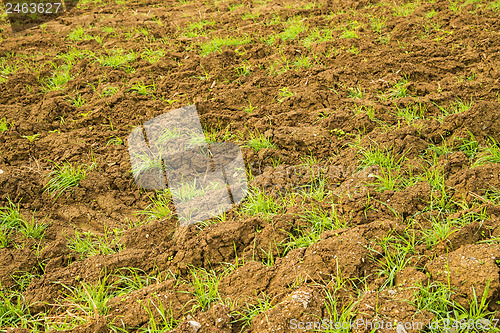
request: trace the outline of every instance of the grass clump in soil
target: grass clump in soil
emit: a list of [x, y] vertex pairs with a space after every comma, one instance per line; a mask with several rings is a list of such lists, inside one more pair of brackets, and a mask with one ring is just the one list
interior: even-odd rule
[[52, 171], [48, 176], [49, 180], [45, 187], [45, 191], [57, 198], [64, 192], [78, 185], [80, 181], [85, 179], [87, 171], [92, 168], [85, 165], [81, 165], [75, 166], [67, 162], [62, 165], [55, 164], [56, 170]]

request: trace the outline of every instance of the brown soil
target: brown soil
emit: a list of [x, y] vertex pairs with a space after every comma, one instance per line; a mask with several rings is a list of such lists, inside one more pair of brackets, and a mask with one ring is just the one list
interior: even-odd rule
[[[457, 218], [471, 211], [488, 213], [488, 219], [469, 223], [432, 248], [420, 243], [410, 264], [398, 273], [393, 288], [380, 288], [383, 283], [368, 247], [379, 249], [376, 241], [387, 235], [422, 231], [434, 211], [425, 210], [434, 193], [428, 183], [420, 182], [401, 191], [377, 191], [369, 185], [382, 169], [376, 165], [359, 170], [360, 151], [377, 145], [407, 159], [402, 168], [417, 173], [425, 166], [421, 154], [432, 144], [453, 144], [453, 139], [474, 137], [483, 146], [492, 138], [500, 143], [500, 19], [485, 1], [478, 10], [471, 3], [454, 13], [446, 0], [421, 4], [408, 16], [392, 16], [391, 5], [404, 6], [399, 0], [380, 7], [377, 1], [325, 1], [320, 8], [300, 9], [306, 2], [272, 1], [262, 5], [246, 1], [186, 2], [149, 0], [112, 3], [83, 4], [43, 26], [13, 34], [6, 23], [1, 27], [0, 57], [10, 64], [26, 62], [33, 66], [0, 76], [0, 116], [13, 126], [0, 134], [0, 206], [8, 206], [8, 199], [19, 204], [22, 216], [51, 222], [41, 242], [13, 233], [9, 246], [0, 249], [0, 287], [18, 289], [14, 275], [28, 271], [36, 276], [21, 292], [32, 316], [42, 312], [61, 319], [71, 307], [64, 298], [65, 287], [95, 284], [110, 274], [133, 268], [152, 274], [164, 273], [165, 280], [110, 300], [107, 316], [92, 315], [70, 332], [108, 332], [111, 323], [132, 332], [148, 326], [149, 316], [142, 304], [162, 300], [179, 323], [174, 332], [193, 332], [192, 320], [202, 325], [198, 332], [240, 332], [242, 323], [233, 312], [265, 294], [275, 306], [252, 319], [248, 332], [291, 332], [290, 319], [306, 322], [329, 317], [325, 293], [341, 271], [342, 277], [365, 282], [337, 293], [339, 310], [357, 300], [356, 320], [382, 318], [386, 321], [430, 321], [433, 315], [410, 304], [415, 284], [438, 281], [455, 287], [454, 301], [465, 307], [475, 293], [482, 296], [487, 284], [488, 310], [500, 317], [499, 242], [477, 243], [500, 235], [500, 206], [482, 198], [488, 188], [500, 188], [500, 165], [493, 163], [473, 167], [469, 158], [461, 151], [440, 156], [437, 165], [442, 168], [449, 196], [468, 205], [454, 213]], [[203, 126], [217, 128], [220, 139], [226, 129], [246, 140], [257, 131], [273, 141], [275, 147], [258, 151], [242, 146], [245, 164], [254, 177], [249, 183], [277, 201], [280, 195], [312, 185], [320, 173], [332, 191], [323, 203], [311, 198], [302, 205], [291, 206], [270, 219], [241, 213], [238, 206], [226, 213], [226, 220], [202, 228], [198, 225], [178, 226], [176, 216], [147, 222], [135, 213], [146, 208], [154, 191], [139, 189], [133, 181], [126, 140], [132, 128], [167, 111], [195, 103]], [[267, 44], [257, 38], [280, 32], [280, 25], [264, 25], [278, 15], [283, 22], [296, 15], [306, 18], [309, 30], [345, 24], [350, 19], [360, 23], [359, 38], [339, 38], [341, 31], [334, 31], [335, 38], [305, 48], [298, 39]], [[130, 69], [102, 66], [92, 58], [77, 59], [69, 72], [73, 77], [61, 91], [43, 91], [43, 83], [53, 75], [50, 61], [59, 66], [65, 62], [56, 56], [73, 48], [101, 55], [115, 48], [137, 52]], [[290, 234], [305, 222], [300, 218], [312, 207], [330, 208], [335, 203], [338, 216], [348, 222], [348, 228], [324, 231], [316, 244], [284, 253], [272, 245], [290, 241]], [[192, 287], [178, 281], [191, 278], [191, 267], [221, 271], [229, 263], [239, 266], [220, 280], [219, 291], [222, 300], [203, 310], [189, 311], [195, 300]], [[78, 186], [56, 199], [43, 190], [55, 163], [95, 164]], [[115, 253], [84, 257], [67, 247], [76, 230], [103, 237], [108, 230], [117, 230]], [[252, 43], [201, 56], [195, 44], [215, 37], [245, 34], [252, 36]], [[280, 75], [269, 75], [269, 66], [284, 55], [290, 58], [316, 55], [319, 63], [307, 68], [291, 69]], [[408, 124], [396, 116], [396, 106], [403, 109], [418, 100], [427, 106], [424, 119]], [[458, 99], [474, 102], [469, 110], [436, 120], [440, 106], [452, 104]], [[376, 96], [406, 77], [409, 96], [384, 100]], [[189, 37], [183, 35], [189, 22], [214, 19], [216, 24], [206, 26], [209, 36]], [[80, 25], [92, 36], [102, 35], [102, 44], [94, 39], [68, 40], [67, 35]], [[440, 23], [440, 30], [430, 30], [428, 38], [420, 38], [428, 11], [437, 11], [432, 20]], [[139, 56], [145, 47], [164, 50], [164, 55], [154, 64]], [[141, 95], [128, 89], [133, 83], [155, 84], [154, 95]], [[388, 17], [380, 35], [370, 28], [369, 14]], [[87, 103], [76, 108], [68, 99], [76, 90]], [[252, 67], [251, 74], [238, 77], [236, 68], [246, 61]], [[356, 100], [350, 97], [348, 87], [362, 87], [365, 96]], [[353, 111], [355, 104], [373, 107], [373, 116]], [[243, 13], [258, 9], [261, 15], [254, 21], [241, 19]], [[287, 87], [295, 94], [278, 103], [280, 89]], [[303, 165], [303, 158], [312, 156], [318, 160], [312, 167]], [[102, 93], [111, 85], [119, 90], [109, 98]], [[111, 25], [117, 32], [131, 31], [129, 35], [102, 32]], [[264, 265], [268, 251], [273, 252], [274, 265]], [[120, 137], [124, 144], [107, 144], [111, 137]], [[22, 136], [41, 134], [33, 144]], [[250, 114], [242, 110], [250, 104], [257, 107]], [[329, 12], [345, 11], [327, 20]], [[474, 80], [459, 80], [474, 73]], [[149, 35], [140, 34], [145, 27]]]

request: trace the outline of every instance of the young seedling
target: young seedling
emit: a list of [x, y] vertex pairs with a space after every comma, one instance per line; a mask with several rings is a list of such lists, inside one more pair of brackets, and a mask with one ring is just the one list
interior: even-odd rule
[[257, 152], [261, 150], [261, 149], [265, 149], [269, 148], [272, 149], [276, 149], [277, 147], [273, 144], [271, 142], [269, 138], [264, 137], [264, 135], [260, 133], [256, 133], [258, 134], [250, 134], [250, 140], [248, 140], [247, 144], [243, 145], [243, 147], [246, 147], [254, 149]]
[[153, 297], [155, 299], [149, 298], [146, 306], [141, 300], [137, 300], [143, 307], [147, 313], [149, 318], [149, 323], [147, 328], [143, 328], [138, 331], [143, 333], [151, 333], [168, 332], [173, 330], [178, 325], [178, 321], [174, 318], [173, 311], [171, 307], [166, 308], [163, 303], [161, 299], [157, 296]]
[[109, 309], [107, 302], [115, 295], [112, 289], [112, 285], [107, 282], [108, 276], [98, 280], [95, 284], [91, 284], [81, 281], [79, 286], [73, 287], [69, 287], [63, 284], [62, 287], [66, 290], [62, 292], [64, 298], [64, 302], [71, 304], [75, 304], [76, 313], [73, 314], [82, 318], [89, 317], [97, 318], [100, 316], [107, 316]]
[[115, 68], [121, 68], [128, 65], [128, 64], [136, 59], [136, 54], [132, 51], [128, 53], [124, 53], [122, 49], [112, 50], [111, 54], [107, 55], [108, 56], [102, 55], [96, 59], [99, 63], [103, 66], [109, 66]]
[[26, 136], [22, 136], [22, 137], [27, 139], [30, 143], [33, 143], [39, 139], [37, 138], [41, 135], [39, 134], [33, 134], [35, 135]]
[[2, 133], [8, 130], [9, 129], [9, 125], [6, 119], [7, 118], [4, 118], [0, 119], [0, 132], [2, 132]]
[[353, 98], [354, 99], [362, 99], [364, 96], [364, 91], [359, 87], [355, 87], [357, 88], [350, 88], [349, 91], [349, 97]]
[[211, 53], [216, 51], [220, 51], [223, 47], [228, 46], [237, 46], [247, 44], [249, 44], [251, 40], [248, 36], [240, 37], [225, 37], [227, 38], [216, 37], [206, 42], [199, 44], [200, 50], [200, 54], [204, 57]]
[[257, 108], [256, 106], [252, 106], [252, 104], [249, 100], [248, 102], [248, 106], [244, 107], [243, 110], [245, 112], [250, 114], [251, 113]]
[[91, 166], [89, 167], [85, 165], [74, 166], [67, 162], [61, 166], [55, 163], [56, 170], [52, 171], [48, 176], [49, 180], [45, 188], [44, 192], [48, 192], [57, 198], [64, 192], [78, 185], [81, 180], [85, 179], [87, 171], [88, 171], [93, 167]]
[[0, 227], [0, 248], [7, 248], [9, 245], [9, 233], [5, 227], [1, 226]]
[[36, 222], [34, 216], [33, 216], [31, 220], [24, 220], [23, 218], [23, 223], [20, 230], [21, 234], [22, 234], [27, 238], [39, 239], [43, 238], [45, 229], [49, 226], [49, 224], [42, 222]]
[[170, 194], [168, 190], [163, 192], [159, 192], [156, 194], [156, 198], [150, 196], [150, 200], [153, 202], [145, 209], [136, 213], [147, 217], [147, 219], [154, 220], [159, 220], [164, 218], [168, 218], [172, 216], [172, 212], [169, 206], [170, 206], [172, 202]]
[[281, 103], [286, 100], [286, 99], [294, 96], [294, 93], [291, 91], [290, 91], [288, 87], [283, 87], [285, 88], [281, 88], [279, 93], [278, 94], [279, 97], [278, 102]]
[[490, 163], [500, 163], [500, 143], [498, 143], [492, 138], [490, 138], [489, 146], [480, 148], [481, 152], [481, 154], [479, 158], [474, 162], [473, 167], [474, 167]]
[[266, 294], [263, 294], [262, 297], [255, 297], [256, 302], [248, 303], [245, 304], [245, 307], [240, 310], [236, 310], [231, 313], [231, 316], [237, 318], [233, 323], [241, 323], [242, 327], [242, 330], [251, 325], [252, 320], [258, 315], [267, 311], [273, 308], [272, 301]]
[[388, 94], [388, 97], [393, 99], [398, 98], [409, 96], [407, 85], [409, 81], [408, 79], [404, 78], [395, 83], [394, 85], [390, 90]]
[[118, 252], [122, 249], [121, 245], [117, 241], [118, 232], [116, 230], [110, 231], [106, 228], [103, 236], [93, 234], [89, 232], [85, 232], [81, 233], [76, 230], [74, 236], [68, 239], [68, 247], [74, 252], [78, 253], [82, 260], [91, 256], [98, 255], [106, 255]]
[[396, 115], [398, 116], [396, 117], [403, 118], [406, 122], [408, 124], [410, 124], [415, 121], [421, 119], [425, 119], [425, 114], [427, 111], [427, 109], [425, 105], [423, 105], [419, 102], [418, 104], [411, 104], [404, 108], [399, 108], [397, 104], [395, 104], [397, 111]]
[[280, 212], [282, 209], [279, 202], [257, 189], [252, 189], [246, 200], [242, 206], [242, 211], [246, 214], [251, 216], [260, 215], [266, 217], [270, 217]]
[[370, 24], [372, 29], [380, 34], [385, 26], [387, 19], [388, 18], [384, 17], [373, 16], [371, 17], [370, 18]]
[[165, 53], [163, 49], [154, 50], [149, 48], [145, 48], [141, 55], [141, 58], [145, 59], [152, 64], [157, 63], [163, 57]]
[[198, 309], [204, 310], [208, 309], [213, 302], [220, 300], [220, 295], [218, 289], [220, 281], [224, 273], [222, 275], [218, 275], [215, 271], [212, 270], [208, 271], [202, 268], [198, 268], [192, 267], [190, 273], [191, 277], [189, 283], [193, 287], [194, 291], [192, 293], [195, 297], [194, 301], [195, 303], [192, 307], [191, 311], [194, 312]]
[[113, 95], [118, 92], [119, 88], [118, 87], [111, 86], [104, 88], [102, 91], [102, 95], [109, 97]]
[[354, 110], [356, 114], [363, 113], [365, 113], [371, 119], [369, 120], [374, 120], [375, 111], [373, 107], [374, 106], [360, 105], [355, 104]]
[[278, 36], [284, 41], [294, 39], [300, 34], [308, 29], [304, 26], [302, 18], [299, 16], [295, 16], [291, 18], [284, 24], [286, 26], [285, 30]]
[[133, 84], [131, 88], [129, 88], [129, 91], [133, 91], [137, 92], [140, 95], [149, 95], [156, 91], [156, 87], [154, 82], [150, 85], [144, 85], [146, 84], [139, 82], [137, 82]]
[[83, 99], [81, 95], [77, 93], [75, 96], [76, 97], [70, 97], [67, 101], [71, 103], [72, 105], [76, 107], [80, 107], [84, 105], [86, 101], [87, 100]]
[[21, 229], [24, 223], [24, 219], [20, 213], [20, 204], [15, 204], [7, 197], [8, 202], [8, 206], [0, 207], [0, 223], [1, 227], [11, 229]]
[[68, 35], [68, 39], [73, 41], [90, 40], [94, 38], [89, 34], [87, 33], [86, 32], [82, 26], [78, 26], [77, 28], [71, 31]]
[[111, 145], [123, 145], [123, 141], [120, 137], [114, 136], [110, 138], [109, 138], [106, 144], [106, 146]]
[[44, 85], [42, 89], [43, 92], [55, 91], [64, 89], [65, 84], [73, 78], [69, 73], [70, 68], [71, 70], [71, 65], [66, 64], [56, 69], [53, 74]]

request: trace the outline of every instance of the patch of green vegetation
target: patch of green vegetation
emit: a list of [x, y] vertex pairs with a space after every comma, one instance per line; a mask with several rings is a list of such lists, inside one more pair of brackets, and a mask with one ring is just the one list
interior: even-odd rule
[[290, 240], [283, 244], [284, 250], [283, 256], [291, 250], [298, 248], [307, 247], [319, 241], [323, 232], [327, 230], [334, 230], [348, 227], [348, 224], [343, 217], [339, 216], [337, 212], [336, 207], [332, 204], [332, 209], [328, 211], [315, 207], [311, 209], [306, 210], [304, 215], [300, 215], [300, 218], [307, 223], [306, 224], [296, 228], [292, 233], [289, 233]]
[[110, 26], [105, 26], [101, 28], [101, 31], [107, 34], [115, 34], [116, 31], [114, 27]]
[[381, 33], [383, 28], [385, 27], [387, 19], [386, 17], [372, 16], [370, 18], [370, 25], [372, 29], [376, 32]]
[[425, 113], [427, 112], [427, 108], [425, 104], [418, 102], [419, 103], [414, 103], [407, 106], [403, 108], [398, 107], [398, 105], [396, 105], [396, 109], [397, 111], [396, 116], [400, 118], [403, 118], [407, 124], [410, 124], [415, 121], [425, 119]]
[[473, 104], [472, 98], [470, 102], [465, 102], [458, 98], [455, 102], [453, 102], [447, 107], [440, 106], [433, 102], [432, 102], [441, 112], [441, 113], [437, 118], [438, 121], [442, 122], [446, 116], [459, 113], [468, 111], [472, 106]]
[[206, 310], [210, 308], [211, 304], [215, 302], [220, 300], [220, 295], [218, 289], [220, 281], [224, 275], [225, 271], [221, 274], [217, 274], [213, 269], [209, 271], [202, 268], [198, 268], [192, 267], [190, 271], [191, 278], [188, 283], [192, 286], [194, 290], [192, 293], [195, 297], [193, 301], [194, 303], [191, 310], [193, 312], [197, 310], [197, 309]]
[[340, 36], [341, 38], [350, 39], [355, 38], [359, 38], [357, 31], [361, 25], [358, 21], [349, 20], [346, 24], [340, 27], [340, 30], [342, 30], [342, 32]]
[[81, 94], [78, 94], [78, 92], [75, 96], [70, 98], [69, 101], [72, 105], [76, 107], [80, 107], [84, 105], [86, 102], [86, 100], [82, 98]]
[[289, 19], [284, 23], [285, 29], [284, 31], [279, 34], [279, 38], [284, 41], [288, 40], [292, 40], [296, 38], [298, 35], [307, 30], [307, 26], [304, 26], [302, 18], [299, 16], [295, 16]]
[[273, 61], [268, 68], [269, 74], [272, 75], [280, 75], [286, 73], [291, 67], [290, 62], [287, 57], [283, 55], [281, 58]]
[[389, 91], [388, 95], [386, 96], [392, 99], [405, 97], [409, 96], [407, 85], [410, 81], [406, 78], [403, 78], [393, 85], [393, 86]]
[[152, 64], [157, 63], [163, 57], [165, 53], [163, 49], [159, 49], [155, 50], [151, 48], [145, 48], [141, 54], [141, 58], [145, 59]]
[[431, 10], [428, 12], [427, 12], [425, 16], [430, 19], [431, 18], [433, 17], [438, 13], [433, 9]]
[[19, 68], [17, 65], [10, 64], [6, 62], [6, 61], [2, 59], [0, 63], [0, 75], [4, 75], [4, 76], [12, 74], [16, 72]]
[[233, 323], [238, 323], [242, 326], [241, 330], [245, 329], [245, 328], [250, 326], [253, 319], [260, 314], [266, 312], [274, 307], [272, 303], [271, 299], [264, 294], [262, 297], [256, 297], [254, 302], [250, 302], [245, 304], [245, 306], [241, 309], [231, 312], [231, 316], [236, 318]]
[[143, 215], [152, 220], [158, 220], [172, 216], [172, 212], [169, 206], [172, 203], [170, 191], [166, 190], [161, 192], [157, 192], [155, 197], [149, 197], [152, 203], [145, 209], [141, 211], [137, 212], [137, 214]]
[[357, 88], [349, 88], [349, 97], [355, 99], [360, 99], [364, 98], [364, 90], [363, 90], [359, 87], [355, 87]]
[[217, 23], [213, 20], [210, 21], [206, 20], [200, 20], [202, 21], [198, 21], [190, 22], [187, 26], [183, 35], [186, 37], [191, 38], [195, 38], [201, 36], [205, 36], [207, 33], [207, 26], [212, 26], [216, 24]]
[[72, 47], [65, 53], [61, 53], [56, 56], [56, 59], [61, 59], [65, 60], [69, 67], [76, 63], [76, 59], [81, 59], [94, 57], [94, 53], [93, 52], [89, 50], [79, 49]]
[[500, 0], [495, 0], [497, 1], [493, 1], [489, 3], [489, 9], [490, 7], [493, 11], [497, 12], [495, 11], [500, 11]]
[[464, 327], [467, 331], [467, 327], [479, 327], [474, 325], [469, 325], [472, 323], [481, 325], [484, 329], [488, 330], [493, 328], [495, 321], [494, 317], [495, 313], [488, 310], [488, 305], [487, 298], [490, 286], [490, 281], [486, 284], [483, 294], [479, 298], [476, 292], [476, 287], [472, 287], [473, 293], [472, 299], [468, 300], [468, 306], [464, 307], [453, 300], [457, 292], [453, 291], [450, 285], [447, 285], [437, 281], [427, 282], [427, 285], [419, 285], [414, 294], [412, 304], [420, 311], [429, 311], [434, 317], [432, 325], [442, 327], [445, 325], [449, 327]]
[[34, 216], [32, 216], [31, 220], [29, 220], [23, 219], [23, 224], [20, 230], [19, 230], [21, 234], [25, 236], [27, 238], [37, 239], [41, 239], [44, 237], [45, 229], [49, 226], [47, 223], [41, 222], [36, 222]]
[[119, 87], [109, 86], [102, 90], [102, 95], [109, 97], [113, 95], [117, 92], [119, 91]]
[[9, 233], [15, 231], [19, 231], [25, 238], [39, 239], [43, 238], [45, 229], [47, 228], [49, 224], [44, 222], [37, 222], [33, 215], [30, 221], [21, 216], [19, 202], [16, 206], [8, 197], [9, 206], [0, 207], [0, 245], [3, 247], [7, 247], [9, 242]]
[[269, 138], [266, 138], [263, 134], [259, 133], [255, 134], [250, 133], [250, 138], [247, 142], [243, 147], [246, 147], [254, 149], [257, 152], [261, 150], [261, 149], [265, 149], [269, 148], [272, 149], [276, 149], [276, 146], [271, 142]]
[[359, 162], [360, 166], [359, 167], [360, 169], [364, 169], [372, 165], [377, 165], [383, 168], [390, 170], [399, 169], [401, 164], [405, 158], [403, 153], [400, 157], [395, 157], [392, 152], [388, 149], [383, 150], [376, 144], [368, 148], [364, 148], [359, 152], [363, 155]]
[[226, 38], [219, 37], [215, 37], [204, 43], [199, 44], [200, 50], [200, 55], [204, 57], [211, 53], [216, 51], [220, 51], [224, 47], [231, 46], [235, 46], [249, 44], [252, 40], [247, 36], [241, 36], [239, 37], [224, 37]]
[[372, 248], [370, 248], [372, 260], [378, 264], [377, 274], [379, 277], [384, 276], [386, 279], [379, 289], [383, 289], [388, 286], [391, 287], [395, 285], [396, 273], [404, 269], [410, 261], [413, 255], [417, 253], [415, 249], [416, 243], [415, 234], [407, 238], [398, 234], [392, 235], [392, 231], [390, 233], [382, 238], [377, 240], [378, 245], [382, 248], [382, 253]]
[[9, 202], [8, 206], [0, 207], [0, 223], [2, 227], [10, 229], [19, 229], [22, 227], [24, 219], [20, 213], [19, 202], [16, 206], [8, 197], [8, 202]]
[[75, 78], [69, 74], [70, 68], [71, 70], [71, 65], [63, 65], [55, 69], [52, 76], [47, 80], [42, 89], [45, 92], [59, 90], [63, 90], [66, 83]]
[[394, 17], [395, 16], [401, 16], [405, 17], [409, 15], [420, 5], [420, 1], [416, 1], [414, 2], [410, 2], [403, 4], [399, 4], [393, 3], [392, 8]]
[[334, 40], [333, 31], [333, 30], [325, 28], [323, 29], [315, 28], [310, 31], [308, 36], [303, 38], [301, 41], [304, 46], [305, 47], [309, 49], [314, 44], [320, 43], [322, 42]]
[[123, 140], [119, 137], [115, 136], [111, 136], [113, 137], [109, 138], [107, 142], [106, 141], [106, 146], [111, 145], [123, 145]]
[[457, 139], [460, 143], [457, 148], [458, 151], [462, 151], [470, 160], [474, 159], [479, 152], [480, 150], [479, 143], [475, 138], [473, 134], [469, 132], [470, 137], [468, 139], [458, 138]]
[[239, 8], [241, 8], [245, 5], [243, 4], [232, 4], [228, 5], [229, 11], [232, 11], [230, 12], [237, 10]]
[[294, 96], [294, 93], [291, 91], [290, 91], [289, 87], [285, 87], [281, 88], [278, 94], [279, 97], [278, 102], [279, 103], [281, 103], [285, 101], [286, 99]]
[[62, 300], [63, 304], [69, 304], [76, 305], [72, 307], [72, 315], [76, 318], [81, 319], [77, 321], [84, 322], [88, 318], [96, 318], [100, 316], [105, 316], [108, 314], [109, 310], [107, 303], [111, 298], [115, 296], [115, 292], [113, 291], [112, 284], [108, 283], [108, 276], [100, 279], [94, 284], [90, 284], [80, 280], [80, 285], [73, 287], [69, 287], [63, 284], [60, 285], [65, 289], [62, 293], [64, 299]]
[[129, 91], [131, 91], [135, 92], [140, 95], [144, 95], [143, 96], [152, 94], [156, 91], [156, 87], [154, 81], [153, 82], [153, 83], [149, 85], [147, 85], [142, 82], [135, 82], [129, 89]]
[[252, 106], [252, 104], [249, 100], [248, 102], [248, 106], [244, 107], [243, 110], [245, 112], [250, 114], [251, 113], [257, 108], [256, 106]]
[[241, 208], [243, 213], [251, 216], [260, 215], [266, 217], [270, 217], [278, 213], [283, 209], [280, 203], [272, 197], [267, 195], [263, 192], [257, 189], [253, 189], [249, 191], [249, 194]]
[[82, 260], [91, 256], [98, 255], [105, 255], [115, 253], [122, 250], [122, 246], [118, 243], [118, 231], [116, 230], [110, 231], [105, 227], [103, 235], [99, 235], [88, 232], [83, 232], [81, 233], [76, 230], [74, 236], [68, 239], [68, 247], [74, 252], [78, 253]]
[[247, 12], [243, 14], [242, 15], [242, 19], [245, 20], [253, 20], [255, 23], [255, 19], [260, 17], [260, 13], [256, 12]]
[[8, 130], [9, 128], [9, 124], [6, 119], [7, 118], [4, 118], [0, 119], [0, 132], [2, 132], [2, 133]]
[[7, 289], [2, 289], [0, 292], [0, 327], [4, 328], [11, 327], [21, 328], [36, 331], [40, 328], [35, 317], [31, 313], [27, 303], [21, 292]]
[[139, 332], [144, 333], [149, 333], [168, 332], [174, 329], [179, 323], [174, 317], [172, 308], [169, 305], [168, 309], [163, 303], [158, 296], [155, 295], [154, 299], [150, 298], [147, 300], [147, 304], [143, 304], [143, 302], [139, 301], [147, 313], [149, 318], [148, 326], [139, 330]]
[[81, 26], [79, 26], [73, 30], [69, 33], [67, 38], [70, 40], [75, 41], [90, 40], [94, 38], [94, 37], [87, 33], [83, 27]]
[[120, 68], [126, 66], [132, 62], [136, 60], [136, 55], [133, 51], [126, 53], [120, 49], [113, 49], [110, 54], [106, 55], [102, 55], [97, 58], [97, 62], [103, 66], [107, 66], [115, 68]]
[[367, 105], [359, 105], [355, 104], [354, 108], [355, 114], [364, 113], [373, 121], [375, 118], [375, 111], [373, 106]]
[[238, 76], [243, 76], [250, 75], [251, 73], [252, 67], [250, 63], [248, 61], [244, 61], [241, 65], [235, 68], [236, 71]]
[[91, 169], [93, 165], [89, 167], [85, 165], [81, 165], [75, 166], [68, 162], [67, 162], [62, 165], [55, 164], [56, 169], [48, 175], [49, 180], [45, 187], [44, 191], [56, 196], [57, 198], [64, 192], [78, 185], [80, 181], [85, 179], [87, 171]]
[[500, 163], [500, 143], [496, 142], [493, 138], [490, 138], [488, 147], [481, 147], [480, 150], [481, 153], [478, 155], [478, 159], [474, 162], [473, 167], [484, 165], [490, 163]]
[[350, 39], [355, 38], [359, 38], [359, 36], [356, 31], [350, 30], [344, 30], [340, 36], [341, 38]]
[[302, 55], [297, 58], [296, 59], [293, 64], [295, 68], [308, 68], [312, 67], [312, 64], [308, 56]]

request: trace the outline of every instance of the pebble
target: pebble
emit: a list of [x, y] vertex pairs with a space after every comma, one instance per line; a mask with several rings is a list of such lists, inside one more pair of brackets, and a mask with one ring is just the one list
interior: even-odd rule
[[0, 169], [0, 174], [3, 174], [3, 170]]
[[192, 329], [194, 333], [195, 333], [201, 328], [201, 324], [195, 321], [188, 321], [188, 322]]

